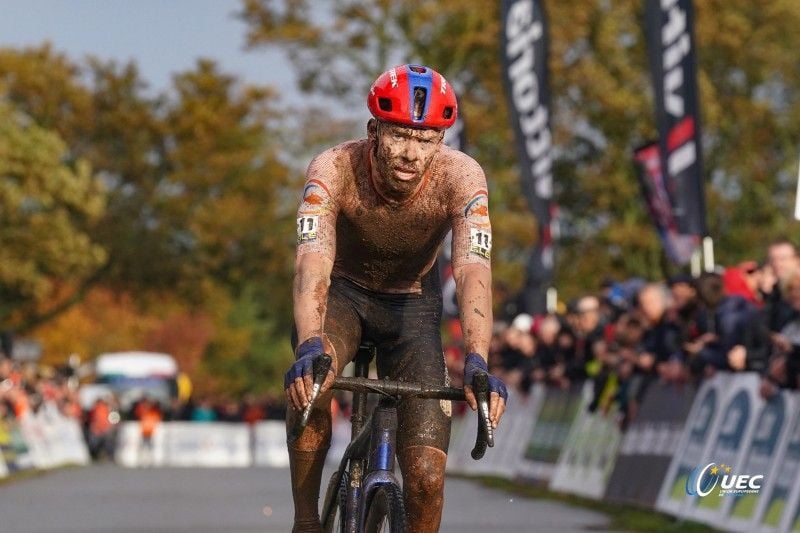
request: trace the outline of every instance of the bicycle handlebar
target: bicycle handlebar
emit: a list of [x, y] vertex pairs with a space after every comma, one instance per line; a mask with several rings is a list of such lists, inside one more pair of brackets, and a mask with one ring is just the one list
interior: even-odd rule
[[[444, 386], [432, 386], [414, 382], [406, 382], [390, 380], [347, 377], [336, 377], [332, 385], [333, 389], [365, 393], [377, 393], [397, 397], [403, 396], [430, 399], [438, 399], [458, 401], [465, 401], [465, 394], [463, 389]], [[494, 447], [494, 435], [489, 413], [489, 401], [488, 378], [486, 373], [480, 372], [475, 375], [473, 390], [478, 406], [478, 428], [475, 445], [471, 453], [473, 459], [478, 460], [483, 457], [487, 447]], [[291, 431], [288, 439], [290, 444], [297, 438], [307, 424], [313, 403], [319, 394], [319, 390], [326, 377], [331, 365], [331, 358], [325, 354], [314, 367], [314, 388], [308, 405]]]

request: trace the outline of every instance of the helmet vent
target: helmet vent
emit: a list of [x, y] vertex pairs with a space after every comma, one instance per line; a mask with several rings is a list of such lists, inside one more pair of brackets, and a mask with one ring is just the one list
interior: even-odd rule
[[423, 119], [425, 112], [425, 105], [427, 93], [426, 89], [422, 87], [415, 87], [414, 90], [413, 115], [413, 119], [418, 121]]
[[410, 70], [416, 73], [423, 74], [426, 72], [426, 68], [421, 66], [415, 66], [417, 65], [413, 66], [409, 66]]
[[443, 109], [443, 111], [442, 115], [444, 119], [449, 119], [452, 117], [453, 113], [453, 107], [449, 106], [448, 106]]
[[378, 99], [378, 103], [379, 107], [382, 111], [389, 112], [393, 111], [392, 110], [392, 104], [390, 99], [385, 97], [383, 97]]

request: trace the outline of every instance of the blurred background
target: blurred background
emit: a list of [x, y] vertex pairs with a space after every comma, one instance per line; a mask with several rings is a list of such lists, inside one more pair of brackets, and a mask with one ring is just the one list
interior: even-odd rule
[[[573, 0], [531, 2], [332, 0], [71, 1], [4, 2], [0, 31], [0, 326], [4, 362], [0, 369], [2, 416], [12, 421], [53, 401], [64, 414], [80, 420], [88, 443], [93, 419], [110, 421], [94, 432], [102, 435], [122, 419], [141, 419], [155, 399], [159, 419], [249, 421], [283, 417], [282, 375], [293, 357], [289, 342], [296, 211], [306, 166], [324, 148], [366, 134], [366, 94], [374, 77], [395, 64], [419, 61], [445, 74], [459, 96], [460, 135], [450, 140], [482, 164], [488, 179], [494, 235], [493, 272], [496, 327], [490, 362], [523, 396], [539, 385], [565, 391], [590, 383], [592, 411], [615, 412], [614, 423], [622, 432], [633, 422], [650, 383], [696, 387], [716, 373], [746, 372], [758, 379], [761, 399], [798, 386], [800, 302], [795, 209], [800, 141], [800, 4], [791, 0], [672, 2]], [[451, 375], [461, 376], [461, 332], [452, 312], [443, 329]], [[129, 351], [127, 362], [103, 372], [97, 357]], [[116, 416], [93, 412], [100, 398]], [[95, 439], [91, 454], [104, 451]]]
[[[537, 240], [537, 223], [525, 200], [504, 88], [500, 47], [500, 7], [459, 2], [228, 2], [144, 2], [134, 8], [123, 2], [11, 2], [0, 25], [4, 166], [0, 327], [7, 337], [36, 339], [41, 345], [41, 364], [61, 365], [74, 353], [85, 361], [104, 351], [143, 349], [172, 353], [200, 393], [264, 392], [281, 388], [279, 377], [291, 356], [288, 344], [294, 213], [305, 167], [312, 156], [329, 145], [364, 134], [367, 113], [363, 95], [377, 74], [400, 61], [420, 61], [442, 71], [458, 89], [466, 150], [482, 164], [489, 179], [495, 240], [494, 266], [496, 316], [507, 319], [503, 307], [525, 286], [527, 257]], [[562, 302], [600, 289], [603, 280], [636, 277], [661, 281], [678, 270], [666, 256], [641, 197], [631, 152], [657, 135], [651, 76], [647, 66], [643, 2], [563, 2], [547, 4], [553, 141], [553, 196], [559, 206], [560, 232], [554, 285]], [[711, 2], [696, 5], [697, 76], [703, 132], [703, 169], [709, 234], [714, 237], [717, 263], [727, 265], [764, 258], [768, 241], [797, 233], [792, 215], [800, 137], [800, 113], [795, 24], [800, 12], [793, 2]]]

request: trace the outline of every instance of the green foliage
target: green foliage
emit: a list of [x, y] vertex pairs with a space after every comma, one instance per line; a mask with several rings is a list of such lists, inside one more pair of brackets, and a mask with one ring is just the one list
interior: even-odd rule
[[79, 160], [73, 165], [64, 162], [65, 144], [58, 134], [36, 125], [24, 114], [5, 102], [0, 102], [0, 329], [9, 329], [23, 322], [39, 309], [51, 305], [60, 283], [80, 284], [94, 273], [106, 260], [105, 250], [93, 238], [87, 227], [102, 215], [105, 208], [105, 195], [98, 181], [92, 174], [87, 161]]
[[[258, 380], [278, 383], [275, 375], [254, 376], [235, 367], [262, 347], [272, 347], [265, 357], [278, 357], [278, 347], [285, 348], [291, 321], [292, 253], [297, 192], [287, 195], [303, 177], [281, 161], [282, 118], [274, 105], [275, 95], [268, 89], [248, 86], [221, 72], [213, 62], [200, 60], [194, 69], [174, 76], [173, 92], [150, 98], [134, 64], [121, 66], [92, 59], [81, 67], [46, 46], [28, 51], [0, 50], [0, 85], [6, 97], [38, 124], [52, 124], [65, 140], [58, 153], [52, 142], [35, 142], [56, 163], [62, 158], [76, 162], [77, 177], [88, 180], [87, 160], [105, 185], [108, 206], [86, 222], [85, 231], [107, 251], [107, 264], [93, 282], [134, 296], [141, 315], [162, 316], [165, 322], [159, 342], [167, 346], [198, 316], [213, 316], [214, 338], [201, 348], [207, 351], [203, 364], [197, 365], [197, 377], [210, 385], [238, 389], [262, 386]], [[256, 301], [255, 316], [269, 326], [256, 333], [259, 322], [236, 326], [239, 301], [250, 284], [271, 297]], [[60, 263], [41, 256], [49, 282], [78, 282], [53, 269]], [[52, 174], [53, 186], [66, 196], [68, 174], [51, 172], [48, 166], [40, 170]], [[55, 216], [46, 217], [47, 224], [64, 228], [51, 234], [68, 245], [67, 227]], [[32, 188], [37, 176], [29, 171], [19, 181]], [[79, 207], [88, 211], [95, 204], [82, 197]], [[4, 297], [10, 309], [20, 312], [19, 303]], [[171, 311], [157, 311], [165, 305], [177, 307]], [[231, 374], [226, 378], [202, 373]]]

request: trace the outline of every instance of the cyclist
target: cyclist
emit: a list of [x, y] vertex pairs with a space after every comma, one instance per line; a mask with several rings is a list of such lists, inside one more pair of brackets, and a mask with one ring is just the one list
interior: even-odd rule
[[[354, 356], [362, 339], [376, 343], [378, 351], [378, 376], [443, 386], [448, 379], [440, 337], [441, 291], [434, 263], [444, 236], [453, 229], [452, 260], [466, 351], [464, 383], [472, 410], [478, 407], [469, 387], [476, 372], [487, 368], [486, 360], [492, 329], [490, 249], [491, 236], [486, 179], [480, 166], [470, 157], [443, 144], [444, 130], [455, 122], [457, 111], [456, 94], [442, 75], [423, 65], [401, 65], [382, 74], [373, 84], [366, 101], [373, 116], [367, 123], [367, 138], [343, 143], [318, 155], [310, 164], [298, 214], [294, 293], [296, 361], [286, 374], [285, 387], [290, 407], [286, 420], [289, 428], [310, 399], [313, 361], [326, 352], [335, 360], [322, 390], [327, 390], [333, 379]], [[450, 430], [450, 404], [436, 400], [404, 399], [398, 406], [397, 454], [404, 481], [404, 495], [409, 530], [416, 532], [438, 531], [443, 503], [444, 473]], [[289, 448], [295, 515], [294, 531], [320, 531], [318, 504], [321, 476], [331, 434], [330, 391], [316, 401], [305, 432]], [[490, 375], [490, 418], [495, 428], [503, 415], [507, 394], [503, 382]]]

